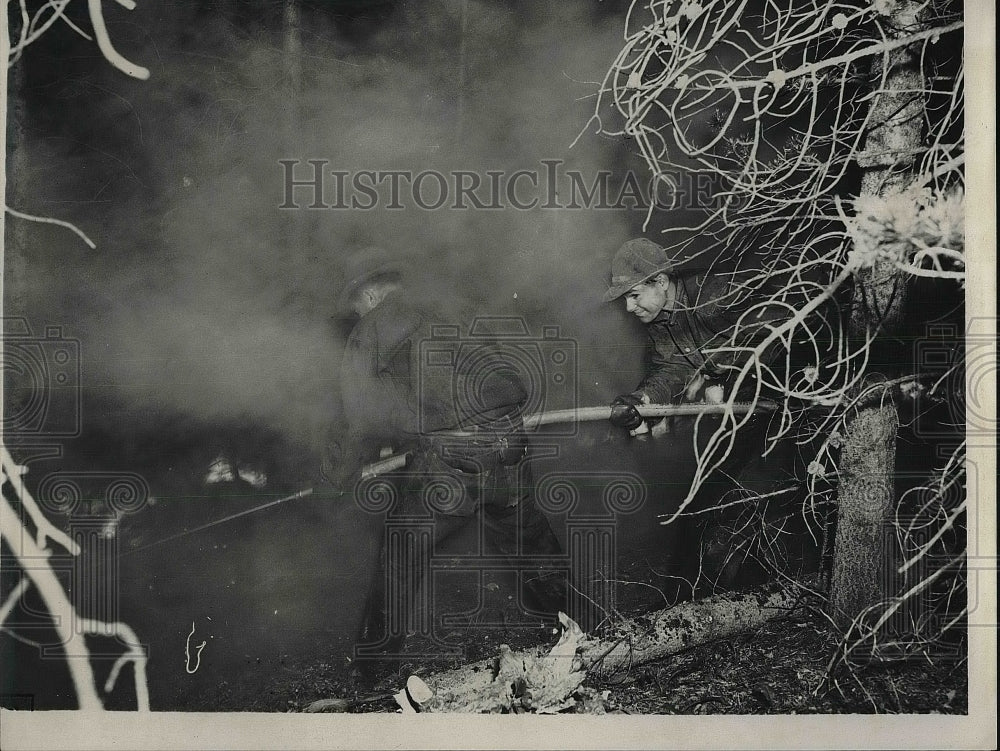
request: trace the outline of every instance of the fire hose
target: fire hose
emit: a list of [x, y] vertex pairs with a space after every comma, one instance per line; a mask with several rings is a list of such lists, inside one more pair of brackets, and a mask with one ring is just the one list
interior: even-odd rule
[[[694, 403], [671, 405], [659, 404], [637, 405], [636, 409], [643, 418], [659, 418], [671, 416], [697, 416], [711, 414], [723, 414], [740, 415], [756, 411], [774, 412], [778, 407], [777, 403], [762, 400], [755, 403], [714, 404]], [[523, 420], [524, 428], [536, 428], [544, 425], [607, 420], [611, 414], [611, 406], [599, 406], [547, 411], [526, 416]], [[189, 530], [183, 531], [140, 547], [119, 553], [119, 557], [128, 556], [158, 545], [187, 536], [267, 508], [311, 495], [314, 489], [306, 488], [295, 493], [250, 509], [238, 512]], [[404, 467], [410, 454], [406, 452], [389, 456], [361, 467], [361, 479], [366, 480]], [[478, 434], [472, 432], [445, 430], [433, 434], [448, 437], [470, 437]]]
[[[779, 407], [776, 403], [762, 399], [756, 403], [712, 404], [701, 403], [636, 405], [636, 409], [642, 418], [660, 418], [674, 416], [695, 416], [715, 414], [725, 414], [740, 415], [756, 411], [774, 411]], [[533, 429], [544, 425], [609, 420], [612, 410], [610, 406], [589, 407], [546, 411], [526, 416], [523, 420], [525, 429]], [[363, 466], [361, 470], [361, 479], [366, 480], [404, 467], [410, 454], [407, 452], [388, 456], [377, 461]], [[434, 431], [434, 435], [459, 438], [476, 436], [476, 433], [457, 430]]]

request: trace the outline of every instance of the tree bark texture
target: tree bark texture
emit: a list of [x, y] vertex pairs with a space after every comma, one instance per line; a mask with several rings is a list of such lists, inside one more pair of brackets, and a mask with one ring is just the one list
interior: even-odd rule
[[897, 409], [887, 393], [882, 405], [860, 407], [848, 423], [840, 461], [840, 476], [837, 526], [834, 547], [834, 565], [831, 579], [830, 608], [834, 619], [842, 625], [847, 625], [865, 608], [882, 600], [886, 595], [884, 582], [888, 580], [884, 575], [886, 521], [892, 510], [894, 498], [894, 476], [896, 432], [898, 425]]
[[[881, 57], [876, 60], [872, 74], [873, 80], [884, 87], [874, 96], [864, 148], [856, 160], [862, 169], [861, 195], [882, 195], [905, 188], [913, 179], [913, 168], [921, 143], [925, 104], [923, 92], [924, 84], [917, 47], [901, 47], [888, 55], [888, 71], [884, 72]], [[905, 298], [905, 279], [890, 259], [880, 259], [873, 267], [864, 269], [857, 275], [851, 321], [852, 334], [864, 336], [866, 330], [893, 326], [898, 323]], [[892, 17], [893, 37], [903, 37], [918, 30], [918, 5], [913, 2], [901, 2]]]
[[798, 608], [801, 602], [801, 590], [795, 585], [772, 583], [766, 586], [743, 592], [724, 593], [685, 603], [626, 621], [617, 628], [614, 636], [603, 638], [584, 651], [584, 661], [590, 675], [612, 677], [634, 666], [654, 661], [690, 648], [758, 628], [772, 619], [788, 616]]

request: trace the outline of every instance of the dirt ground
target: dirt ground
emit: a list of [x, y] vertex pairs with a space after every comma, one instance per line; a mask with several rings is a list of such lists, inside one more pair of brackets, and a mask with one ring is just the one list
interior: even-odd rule
[[[585, 682], [604, 696], [604, 701], [578, 703], [577, 712], [637, 714], [745, 714], [926, 713], [965, 714], [968, 710], [967, 661], [962, 653], [933, 660], [917, 659], [841, 668], [828, 676], [828, 665], [837, 643], [824, 618], [817, 612], [805, 612], [791, 619], [773, 621], [757, 630], [697, 647], [659, 661], [639, 666], [614, 684]], [[278, 681], [259, 697], [258, 711], [301, 711], [314, 700], [334, 697], [358, 701], [347, 712], [396, 712], [396, 703], [388, 697], [365, 701], [366, 697], [400, 690], [409, 674], [430, 673], [429, 665], [404, 662], [396, 672], [384, 675], [374, 686], [360, 687], [342, 666], [323, 664], [309, 665], [294, 679]], [[510, 638], [514, 633], [488, 632], [466, 643], [468, 659], [481, 659], [496, 654], [500, 642], [517, 649], [531, 646], [532, 638], [522, 630], [519, 644]], [[554, 643], [556, 638], [548, 629], [538, 629], [536, 643]], [[436, 669], [450, 667], [438, 662]]]
[[838, 713], [967, 713], [968, 696], [966, 664], [964, 659], [939, 660], [936, 665], [914, 660], [837, 670], [832, 680], [826, 678], [829, 661], [836, 645], [820, 615], [808, 614], [799, 619], [771, 622], [756, 632], [698, 647], [664, 660], [641, 667], [612, 689], [607, 704], [608, 710], [634, 714], [773, 714]]

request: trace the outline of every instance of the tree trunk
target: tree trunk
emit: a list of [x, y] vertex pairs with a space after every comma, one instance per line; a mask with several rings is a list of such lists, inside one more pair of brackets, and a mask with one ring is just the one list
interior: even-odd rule
[[[894, 503], [895, 441], [899, 415], [889, 390], [863, 402], [847, 420], [839, 467], [838, 513], [831, 587], [831, 615], [844, 627], [866, 608], [885, 598], [882, 573], [884, 530]], [[872, 74], [875, 81], [883, 81], [883, 88], [875, 97], [864, 148], [857, 160], [863, 171], [861, 195], [879, 195], [905, 187], [912, 179], [912, 169], [920, 143], [924, 110], [923, 81], [917, 49], [903, 46], [890, 54], [884, 80], [881, 58]], [[856, 277], [849, 329], [851, 338], [862, 340], [872, 332], [890, 330], [900, 321], [905, 299], [905, 279], [890, 259], [880, 259], [871, 267], [860, 270]], [[919, 4], [905, 0], [893, 11], [891, 36], [898, 38], [917, 31]]]
[[895, 438], [898, 424], [897, 409], [890, 396], [886, 395], [884, 403], [876, 406], [861, 406], [849, 421], [840, 460], [840, 481], [838, 493], [838, 511], [830, 601], [831, 613], [837, 622], [845, 627], [865, 608], [884, 599], [884, 536], [894, 497]]

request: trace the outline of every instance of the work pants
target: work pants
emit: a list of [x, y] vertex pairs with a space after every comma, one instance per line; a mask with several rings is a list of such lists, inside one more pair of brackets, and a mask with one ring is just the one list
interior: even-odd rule
[[482, 554], [499, 558], [507, 569], [517, 571], [520, 603], [528, 614], [551, 618], [558, 611], [567, 609], [566, 581], [560, 543], [534, 499], [531, 468], [520, 436], [485, 435], [474, 439], [423, 438], [407, 471], [398, 479], [401, 490], [398, 501], [387, 515], [381, 546], [380, 564], [369, 596], [356, 649], [358, 657], [399, 655], [407, 634], [419, 634], [436, 642], [434, 605], [428, 583], [432, 562], [440, 546], [457, 532], [474, 523], [480, 525]]

